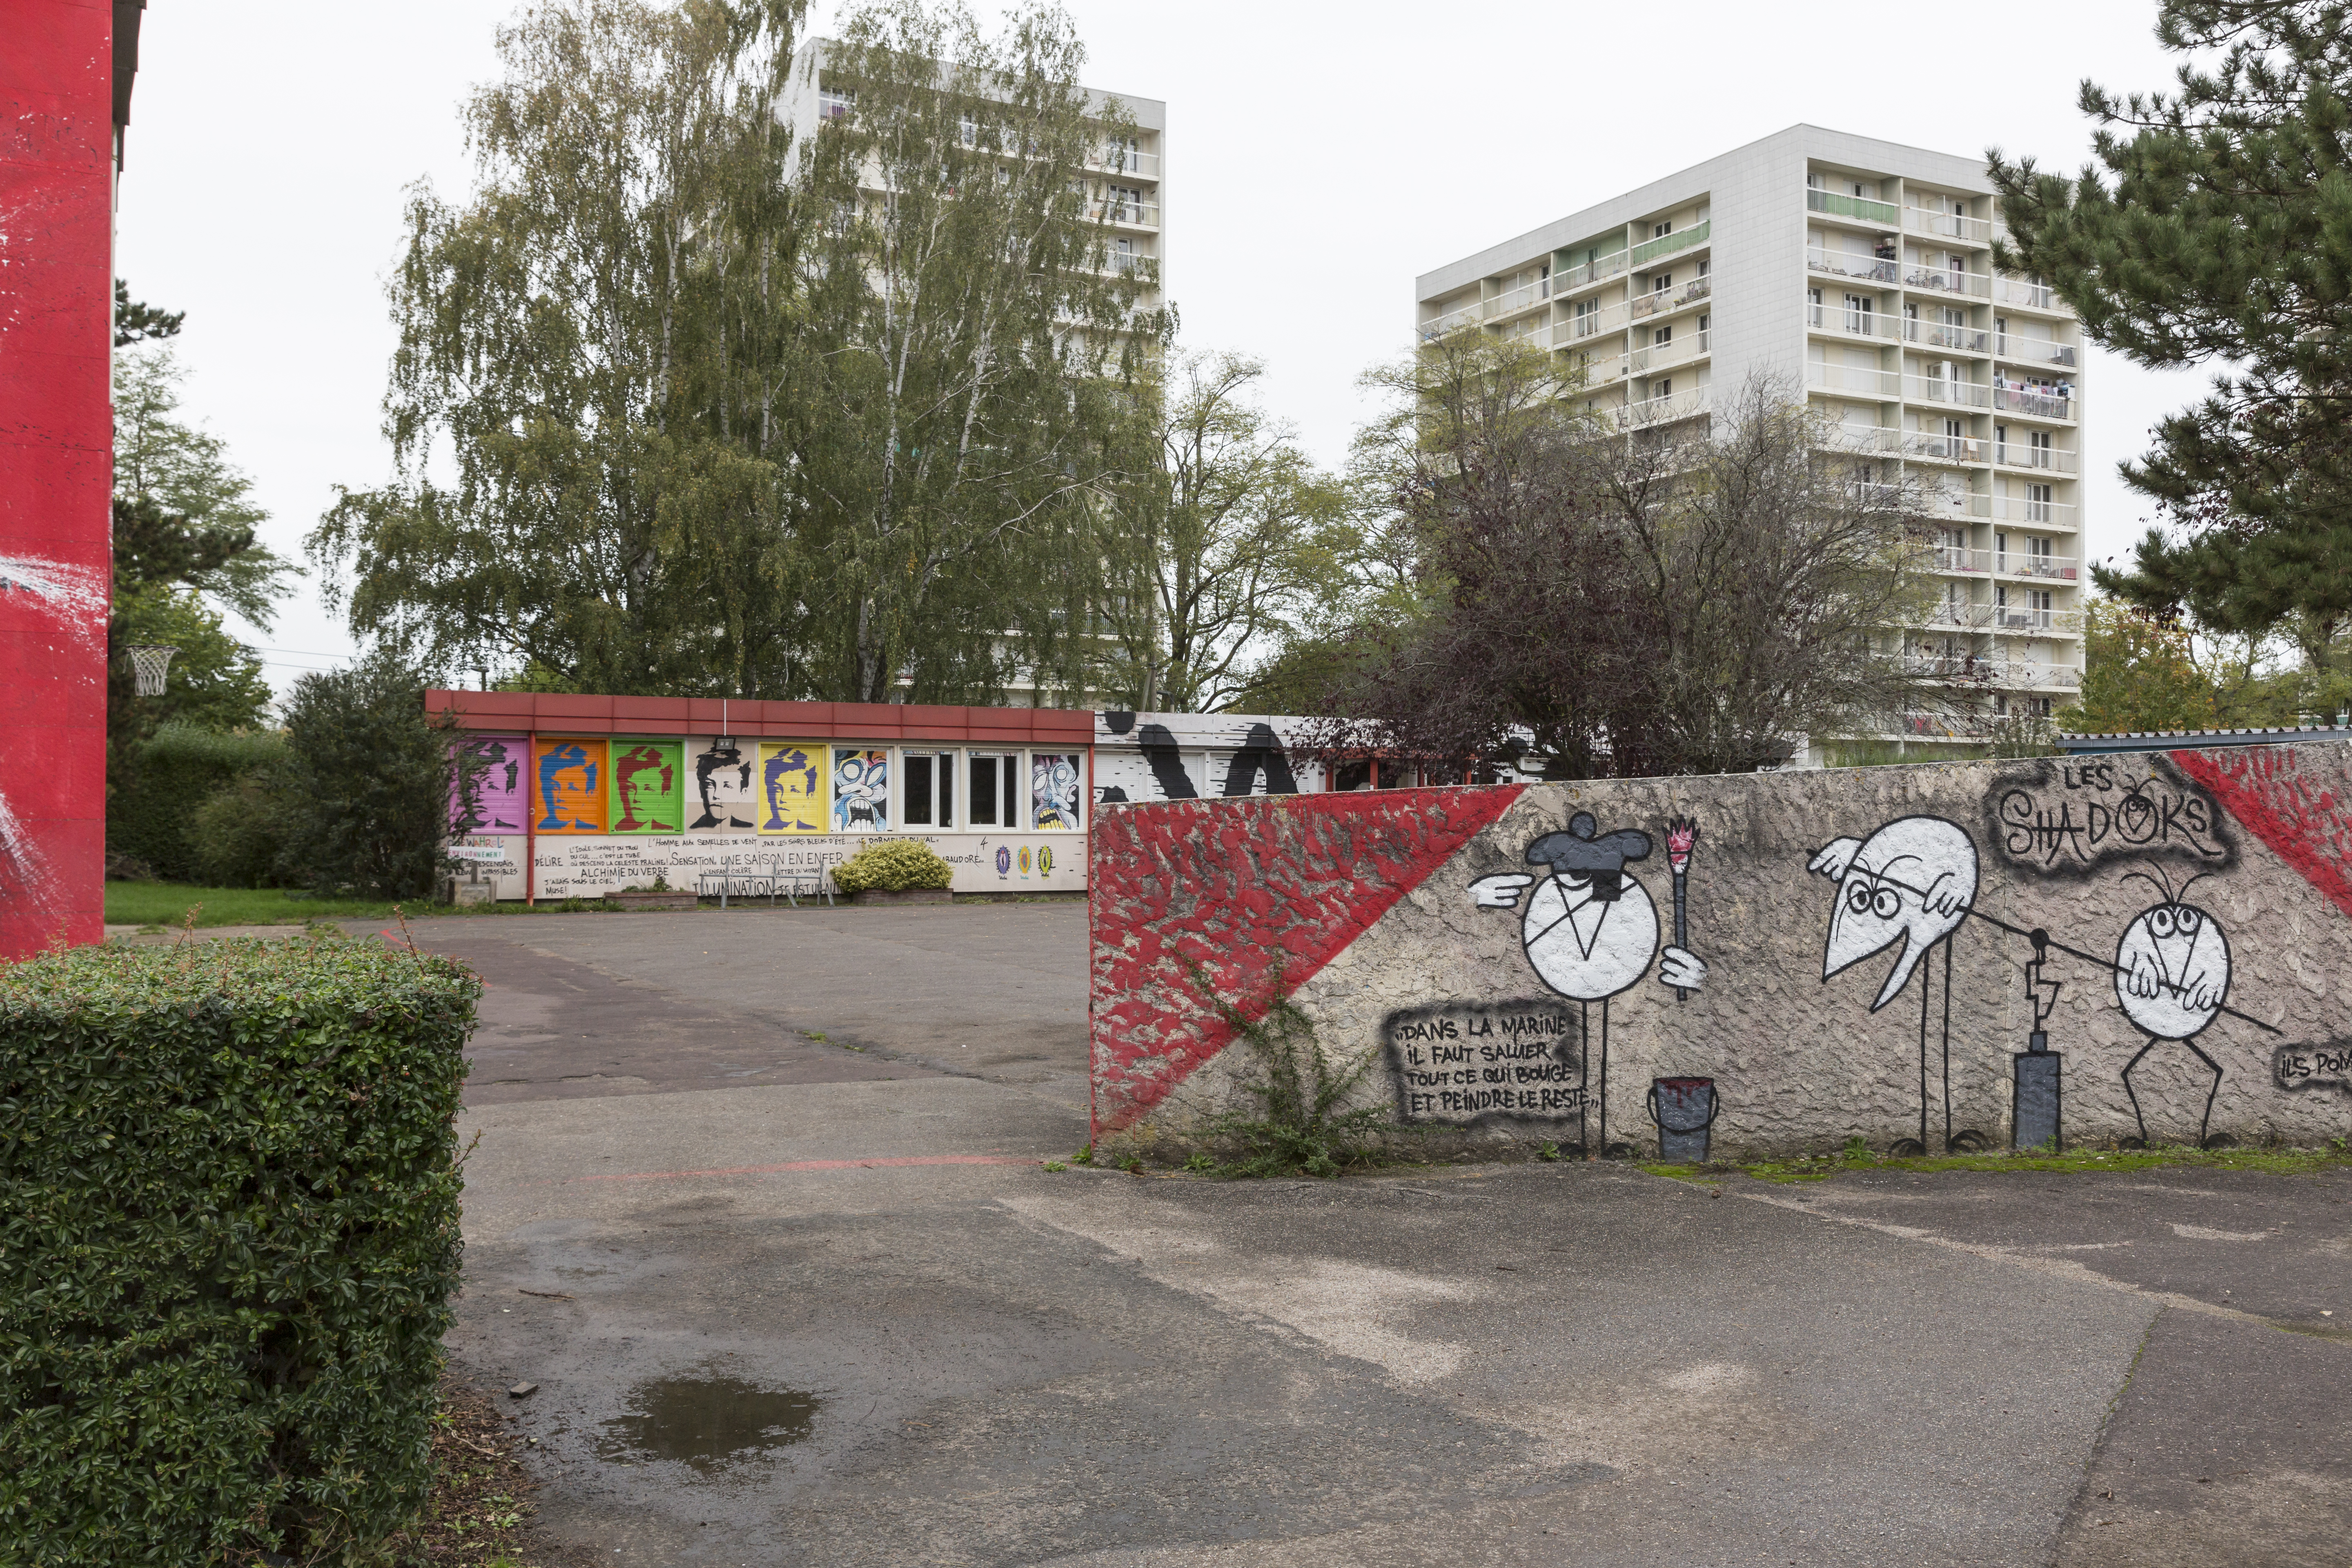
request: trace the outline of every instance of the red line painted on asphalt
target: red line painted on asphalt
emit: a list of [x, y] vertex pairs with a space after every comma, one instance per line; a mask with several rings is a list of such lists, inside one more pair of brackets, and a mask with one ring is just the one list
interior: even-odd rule
[[840, 1160], [814, 1160], [739, 1167], [662, 1172], [601, 1174], [570, 1178], [555, 1184], [573, 1184], [585, 1182], [610, 1182], [878, 1168], [961, 1165], [1035, 1165], [1042, 1162], [1036, 1157], [1001, 1155], [937, 1155]]

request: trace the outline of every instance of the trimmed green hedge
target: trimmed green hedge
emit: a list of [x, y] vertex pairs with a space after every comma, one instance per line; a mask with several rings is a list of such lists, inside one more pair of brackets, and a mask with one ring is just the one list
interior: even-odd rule
[[310, 1563], [378, 1541], [408, 1520], [426, 1490], [436, 1385], [461, 1250], [455, 1120], [480, 983], [453, 960], [325, 938], [188, 942], [177, 948], [80, 948], [0, 968], [0, 1562], [55, 1567], [213, 1563], [262, 1548]]
[[911, 839], [876, 839], [834, 868], [831, 874], [836, 890], [846, 895], [866, 890], [947, 889], [952, 884], [952, 868], [926, 844]]
[[289, 752], [283, 735], [268, 731], [224, 733], [169, 723], [136, 747], [126, 776], [115, 779], [107, 814], [107, 849], [140, 858], [164, 882], [205, 881], [193, 827], [197, 811], [211, 796], [287, 760]]

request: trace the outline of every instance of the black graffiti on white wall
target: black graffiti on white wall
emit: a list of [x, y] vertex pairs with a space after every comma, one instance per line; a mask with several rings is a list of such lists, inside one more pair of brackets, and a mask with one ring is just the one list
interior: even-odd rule
[[1382, 1045], [1401, 1120], [1409, 1123], [1469, 1126], [1505, 1122], [1581, 1123], [1590, 1100], [1580, 1014], [1556, 1002], [1540, 999], [1496, 1003], [1444, 1003], [1391, 1013], [1382, 1024]]
[[[1631, 1152], [1630, 1146], [1612, 1146], [1608, 1138], [1609, 1004], [1651, 972], [1650, 960], [1658, 955], [1657, 981], [1684, 994], [1702, 987], [1707, 967], [1696, 954], [1679, 944], [1659, 949], [1661, 929], [1657, 910], [1645, 887], [1626, 867], [1651, 856], [1654, 840], [1643, 829], [1622, 828], [1603, 834], [1590, 812], [1577, 812], [1565, 831], [1544, 834], [1528, 845], [1524, 861], [1546, 868], [1545, 873], [1499, 873], [1477, 879], [1468, 886], [1473, 901], [1479, 908], [1518, 909], [1523, 896], [1521, 944], [1531, 968], [1547, 987], [1580, 1005], [1587, 1038], [1591, 1038], [1591, 1007], [1599, 1004], [1599, 1081], [1594, 1098], [1598, 1141], [1602, 1152]], [[1686, 929], [1686, 874], [1696, 825], [1677, 818], [1670, 829], [1678, 933]]]
[[[1227, 798], [1255, 795], [1262, 778], [1265, 795], [1287, 795], [1300, 793], [1286, 749], [1271, 725], [1261, 721], [1251, 723], [1227, 765], [1218, 794]], [[1166, 724], [1147, 722], [1138, 728], [1133, 711], [1111, 710], [1102, 713], [1103, 725], [1116, 735], [1135, 734], [1137, 747], [1149, 767], [1160, 798], [1176, 801], [1201, 798], [1201, 791], [1188, 771], [1177, 739]], [[1103, 804], [1129, 803], [1129, 797], [1124, 786], [1104, 785], [1097, 794]]]
[[2083, 877], [2115, 862], [2143, 864], [2158, 858], [2192, 864], [2201, 869], [2222, 869], [2236, 863], [2236, 846], [2224, 812], [2210, 796], [2160, 758], [2042, 759], [2026, 776], [2006, 776], [1987, 796], [1988, 833], [2004, 862], [2038, 876]]

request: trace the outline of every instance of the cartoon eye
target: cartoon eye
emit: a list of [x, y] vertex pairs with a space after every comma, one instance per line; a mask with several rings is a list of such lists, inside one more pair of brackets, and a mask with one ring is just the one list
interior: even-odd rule
[[2175, 934], [2176, 923], [2172, 910], [2167, 907], [2158, 907], [2148, 913], [2147, 920], [2151, 932], [2158, 938], [2168, 938]]
[[839, 776], [844, 784], [854, 784], [862, 779], [865, 770], [864, 764], [853, 759], [845, 761], [840, 764]]
[[2178, 928], [2182, 934], [2194, 933], [2200, 922], [2200, 912], [2192, 908], [2183, 906], [2177, 909], [2175, 917]]
[[1858, 914], [1866, 913], [1871, 910], [1873, 902], [1871, 889], [1866, 883], [1856, 882], [1849, 886], [1846, 895], [1847, 906], [1852, 912]]

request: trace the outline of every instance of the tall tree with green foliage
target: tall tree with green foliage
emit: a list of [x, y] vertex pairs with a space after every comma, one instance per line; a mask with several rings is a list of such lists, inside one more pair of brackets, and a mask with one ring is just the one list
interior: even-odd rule
[[1316, 470], [1287, 425], [1270, 415], [1254, 395], [1265, 372], [1262, 362], [1230, 353], [1185, 355], [1151, 363], [1137, 377], [1137, 449], [1108, 479], [1096, 510], [1092, 558], [1100, 562], [1105, 579], [1096, 594], [1103, 638], [1094, 689], [1111, 703], [1152, 711], [1202, 711], [1229, 707], [1265, 661], [1298, 638], [1322, 605], [1345, 594], [1345, 567], [1356, 542], [1340, 488]]
[[499, 30], [503, 79], [480, 90], [463, 112], [478, 185], [457, 204], [420, 184], [408, 204], [406, 248], [389, 290], [399, 339], [384, 407], [395, 477], [381, 489], [344, 491], [310, 540], [348, 604], [353, 629], [442, 668], [535, 669], [581, 689], [795, 697], [810, 690], [799, 651], [805, 595], [797, 579], [782, 415], [800, 331], [797, 199], [790, 187], [792, 136], [778, 118], [804, 0], [549, 0]]
[[805, 147], [805, 197], [829, 219], [810, 240], [807, 379], [791, 418], [816, 686], [835, 698], [883, 702], [904, 679], [915, 701], [988, 700], [1018, 673], [1038, 685], [1079, 686], [1091, 648], [1085, 632], [1088, 503], [1104, 478], [1106, 435], [1134, 411], [1127, 388], [1157, 323], [1132, 318], [1141, 282], [1110, 258], [1110, 228], [1120, 202], [1088, 180], [1109, 137], [1132, 124], [1117, 103], [1093, 103], [1077, 79], [1085, 52], [1062, 12], [1033, 8], [1013, 12], [1000, 35], [986, 35], [961, 5], [883, 0], [852, 12], [824, 70], [845, 105]]
[[268, 805], [280, 829], [276, 872], [328, 897], [350, 891], [362, 897], [413, 898], [427, 895], [444, 864], [440, 847], [447, 833], [449, 804], [462, 761], [446, 719], [426, 712], [423, 673], [395, 653], [380, 647], [350, 668], [299, 677], [284, 703], [287, 759], [275, 772]]
[[2080, 106], [2095, 122], [2096, 163], [2072, 181], [1991, 154], [2011, 236], [1997, 259], [2046, 278], [2076, 310], [2087, 335], [2147, 366], [2226, 365], [2206, 400], [2161, 422], [2150, 451], [2122, 468], [2126, 481], [2157, 502], [2171, 527], [2148, 531], [2127, 570], [2094, 570], [2105, 590], [2162, 615], [2186, 611], [2205, 627], [2240, 633], [2289, 632], [2316, 673], [2343, 670], [2352, 646], [2352, 13], [2336, 0], [2165, 0], [2157, 17], [2159, 40], [2181, 55], [2219, 50], [2211, 64], [2183, 64], [2176, 91], [2121, 97], [2084, 81]]

